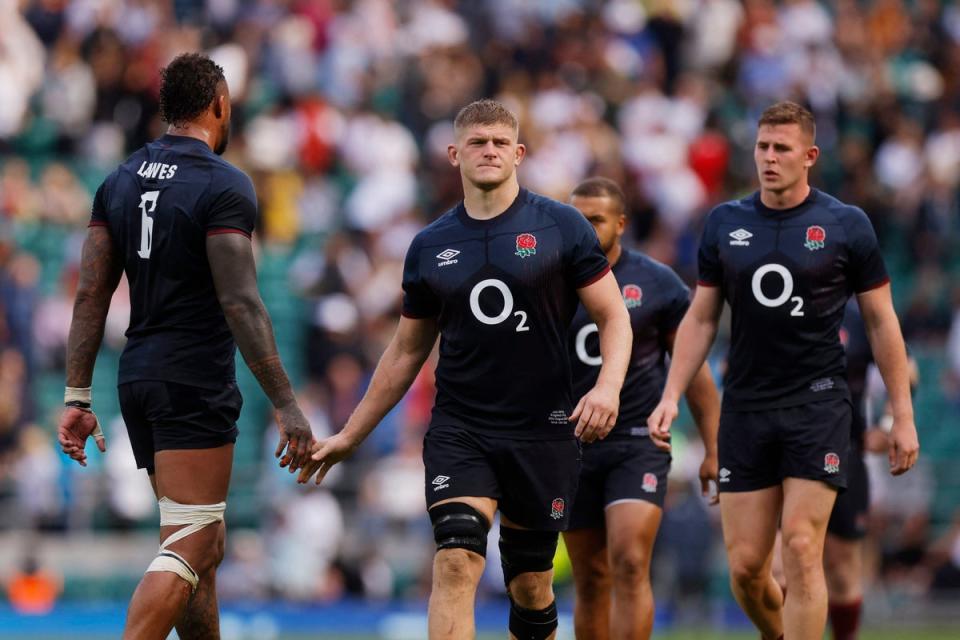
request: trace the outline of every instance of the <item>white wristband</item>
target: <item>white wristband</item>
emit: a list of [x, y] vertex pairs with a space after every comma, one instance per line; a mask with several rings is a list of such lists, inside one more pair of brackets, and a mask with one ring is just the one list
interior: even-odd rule
[[65, 387], [64, 402], [65, 404], [72, 403], [82, 403], [88, 409], [92, 404], [92, 387], [81, 388], [69, 387]]

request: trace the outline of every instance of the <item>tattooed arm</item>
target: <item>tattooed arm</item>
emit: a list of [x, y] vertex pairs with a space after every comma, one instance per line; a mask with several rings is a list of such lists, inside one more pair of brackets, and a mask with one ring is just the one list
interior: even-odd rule
[[90, 407], [90, 389], [95, 361], [102, 341], [106, 317], [112, 297], [123, 271], [122, 259], [113, 246], [107, 226], [91, 226], [83, 246], [79, 282], [67, 344], [66, 377], [67, 391], [84, 400], [71, 402], [62, 415], [58, 429], [58, 439], [64, 452], [86, 467], [85, 441], [92, 434], [100, 450], [105, 452], [105, 443], [96, 418]]
[[278, 354], [271, 322], [259, 294], [251, 241], [244, 235], [236, 233], [223, 233], [208, 236], [206, 242], [207, 254], [219, 302], [238, 347], [245, 361], [274, 407], [280, 433], [280, 441], [275, 453], [278, 458], [286, 451], [281, 460], [281, 466], [289, 466], [291, 472], [301, 467], [309, 459], [312, 436], [310, 426], [298, 405], [291, 385]]

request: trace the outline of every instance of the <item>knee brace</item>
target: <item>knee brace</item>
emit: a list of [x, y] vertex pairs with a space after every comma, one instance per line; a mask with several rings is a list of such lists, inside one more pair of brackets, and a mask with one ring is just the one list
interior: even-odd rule
[[199, 582], [199, 576], [193, 568], [182, 556], [166, 548], [174, 543], [196, 533], [208, 525], [222, 521], [226, 506], [225, 502], [208, 505], [186, 505], [175, 502], [166, 497], [159, 499], [161, 526], [176, 526], [187, 525], [169, 536], [161, 543], [158, 555], [147, 568], [146, 572], [173, 572], [190, 584], [194, 592]]
[[464, 503], [452, 502], [439, 505], [430, 509], [429, 513], [434, 531], [434, 536], [438, 550], [442, 549], [461, 548], [471, 551], [485, 558], [487, 542], [487, 535], [490, 525], [485, 516], [474, 508]]
[[508, 587], [513, 578], [522, 573], [547, 571], [553, 567], [553, 559], [556, 552], [559, 536], [558, 532], [523, 530], [501, 526], [499, 545], [505, 583]]
[[519, 640], [545, 640], [558, 626], [558, 615], [555, 601], [543, 609], [537, 610], [526, 609], [518, 606], [511, 600], [511, 606], [509, 620], [509, 632]]

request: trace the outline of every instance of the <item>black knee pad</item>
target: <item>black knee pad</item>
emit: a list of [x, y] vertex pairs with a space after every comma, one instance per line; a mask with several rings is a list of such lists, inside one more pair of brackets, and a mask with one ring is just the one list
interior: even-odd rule
[[509, 632], [519, 640], [545, 640], [558, 626], [558, 615], [555, 601], [545, 608], [540, 610], [533, 610], [520, 607], [511, 600], [511, 606], [509, 620]]
[[464, 503], [452, 502], [439, 505], [430, 509], [429, 513], [434, 531], [434, 535], [438, 550], [442, 549], [461, 548], [471, 551], [485, 557], [487, 542], [487, 535], [490, 525], [485, 516], [472, 507]]
[[501, 526], [499, 545], [505, 583], [508, 587], [513, 578], [522, 573], [549, 571], [553, 566], [553, 559], [557, 548], [559, 533], [555, 532], [523, 530]]

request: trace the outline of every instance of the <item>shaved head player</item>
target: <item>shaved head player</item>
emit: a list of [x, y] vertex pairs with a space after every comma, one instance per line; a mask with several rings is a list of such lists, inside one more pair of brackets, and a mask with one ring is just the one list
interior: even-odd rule
[[221, 68], [204, 55], [183, 54], [163, 70], [160, 94], [161, 116], [170, 124], [166, 134], [140, 149], [108, 176], [96, 193], [88, 235], [83, 248], [80, 278], [68, 343], [65, 405], [57, 435], [63, 450], [82, 465], [86, 465], [85, 442], [92, 435], [101, 451], [107, 446], [91, 406], [91, 380], [111, 298], [123, 272], [130, 283], [131, 317], [119, 371], [120, 404], [138, 467], [146, 469], [160, 501], [161, 548], [132, 597], [123, 638], [130, 640], [163, 640], [175, 626], [181, 640], [207, 640], [220, 638], [214, 573], [223, 555], [225, 531], [223, 516], [242, 400], [235, 380], [234, 357], [237, 346], [275, 408], [281, 435], [277, 456], [294, 471], [308, 459], [312, 435], [277, 354], [271, 323], [258, 293], [251, 241], [257, 215], [256, 195], [249, 177], [219, 157], [229, 143], [230, 94]]

